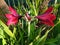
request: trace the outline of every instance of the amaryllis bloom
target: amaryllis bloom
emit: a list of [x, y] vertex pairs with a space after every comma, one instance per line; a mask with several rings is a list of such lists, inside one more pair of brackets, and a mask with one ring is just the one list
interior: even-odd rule
[[50, 12], [53, 10], [53, 7], [49, 7], [45, 12], [44, 14], [36, 16], [36, 18], [40, 20], [41, 22], [42, 23], [50, 26], [54, 26], [54, 25], [53, 21], [57, 18], [56, 17], [53, 13]]
[[31, 19], [31, 18], [28, 13], [26, 13], [25, 17], [29, 22]]
[[11, 7], [9, 7], [9, 11], [12, 13], [8, 14], [5, 14], [8, 20], [7, 23], [8, 26], [13, 24], [14, 25], [18, 24], [17, 23], [19, 18], [21, 18], [21, 16], [18, 16], [18, 15], [16, 11], [17, 10], [15, 10]]

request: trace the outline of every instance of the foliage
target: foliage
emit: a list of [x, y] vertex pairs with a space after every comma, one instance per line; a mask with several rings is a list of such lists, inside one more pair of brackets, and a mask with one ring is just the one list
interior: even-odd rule
[[[9, 2], [10, 1], [6, 0], [8, 3], [8, 5], [14, 7], [15, 10], [16, 8], [16, 10], [20, 17], [21, 16], [22, 16], [21, 20], [20, 18], [17, 25], [11, 25], [7, 26], [6, 23], [7, 22], [6, 20], [4, 24], [3, 20], [0, 19], [0, 44], [3, 45], [60, 45], [60, 29], [59, 31], [60, 27], [60, 18], [59, 16], [60, 12], [59, 14], [60, 10], [59, 11], [60, 7], [59, 9], [60, 5], [59, 0], [55, 0], [53, 4], [52, 3], [51, 1], [48, 1], [47, 5], [46, 3], [45, 5], [46, 1], [44, 3], [44, 0], [17, 0], [19, 1], [15, 0], [11, 0], [11, 2], [9, 3]], [[39, 20], [38, 20], [34, 17], [44, 13], [47, 8], [51, 6], [55, 7], [54, 8], [53, 12], [56, 16], [56, 20], [54, 21], [55, 25], [51, 27], [51, 26], [46, 25], [42, 24], [39, 23]], [[28, 15], [27, 19], [25, 18], [26, 14], [27, 12], [29, 16]], [[31, 19], [29, 20], [28, 18], [30, 15]], [[13, 3], [12, 2], [13, 5], [10, 4], [12, 1]], [[1, 19], [1, 15], [0, 17]], [[6, 17], [5, 19], [7, 19]]]

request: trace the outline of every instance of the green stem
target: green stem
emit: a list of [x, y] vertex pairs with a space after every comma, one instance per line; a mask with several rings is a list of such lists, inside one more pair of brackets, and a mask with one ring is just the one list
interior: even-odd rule
[[49, 31], [49, 32], [56, 26], [60, 23], [60, 21], [58, 21]]
[[30, 31], [30, 21], [28, 21], [28, 45], [29, 45], [29, 41]]
[[36, 7], [35, 9], [34, 0], [33, 2], [33, 7], [35, 14], [35, 16], [37, 16]]
[[28, 23], [28, 38], [30, 35], [30, 20]]

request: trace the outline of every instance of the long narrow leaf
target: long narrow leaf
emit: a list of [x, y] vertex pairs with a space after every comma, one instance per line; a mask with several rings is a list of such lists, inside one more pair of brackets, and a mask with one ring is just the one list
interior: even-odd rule
[[0, 27], [3, 27], [1, 29], [5, 31], [10, 37], [11, 37], [15, 36], [13, 34], [5, 24], [0, 20]]

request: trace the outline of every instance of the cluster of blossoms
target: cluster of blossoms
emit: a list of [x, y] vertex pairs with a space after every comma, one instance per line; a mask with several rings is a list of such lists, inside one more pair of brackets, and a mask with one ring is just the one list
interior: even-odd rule
[[[49, 7], [42, 15], [35, 16], [35, 18], [36, 18], [41, 22], [39, 23], [45, 24], [50, 26], [54, 26], [54, 25], [53, 21], [57, 18], [56, 17], [53, 13], [51, 13], [53, 9], [53, 7]], [[12, 25], [16, 25], [18, 22], [18, 20], [23, 16], [19, 16], [16, 11], [17, 10], [14, 10], [11, 6], [9, 7], [10, 13], [11, 14], [5, 14], [8, 20], [7, 23], [8, 26], [14, 24]], [[29, 20], [31, 20], [31, 18], [28, 14], [27, 12], [25, 15], [25, 17]]]

